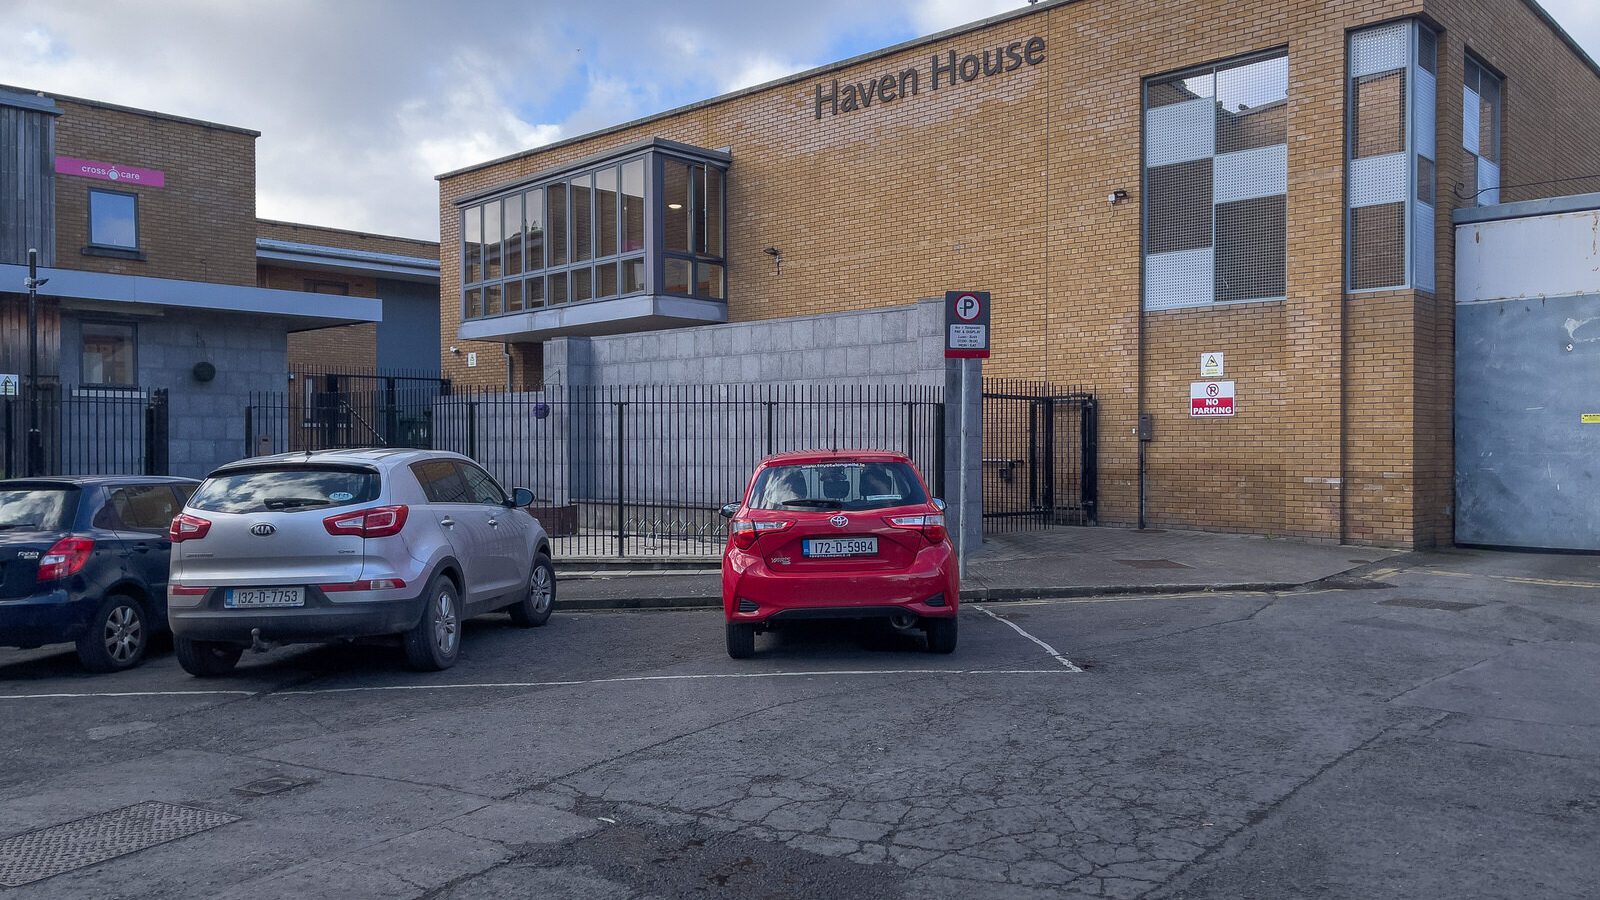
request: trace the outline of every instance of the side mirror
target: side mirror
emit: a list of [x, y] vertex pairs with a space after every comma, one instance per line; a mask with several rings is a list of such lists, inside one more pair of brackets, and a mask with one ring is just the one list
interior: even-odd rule
[[727, 519], [732, 519], [737, 512], [740, 504], [736, 503], [729, 503], [719, 509], [719, 515]]
[[508, 505], [513, 508], [525, 508], [531, 506], [535, 500], [533, 493], [528, 489], [519, 487], [514, 489]]
[[947, 508], [947, 504], [943, 499], [935, 498], [931, 500], [931, 502], [935, 509], [943, 513]]

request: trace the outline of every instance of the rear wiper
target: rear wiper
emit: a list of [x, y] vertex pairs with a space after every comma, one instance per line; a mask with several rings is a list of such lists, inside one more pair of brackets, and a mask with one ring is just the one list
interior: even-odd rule
[[791, 500], [779, 501], [780, 504], [786, 506], [805, 506], [817, 508], [836, 508], [839, 504], [835, 501], [822, 499], [804, 498], [798, 498]]
[[262, 501], [264, 506], [272, 510], [314, 506], [322, 506], [329, 505], [330, 501], [322, 498], [308, 498], [288, 497], [286, 498], [269, 498]]

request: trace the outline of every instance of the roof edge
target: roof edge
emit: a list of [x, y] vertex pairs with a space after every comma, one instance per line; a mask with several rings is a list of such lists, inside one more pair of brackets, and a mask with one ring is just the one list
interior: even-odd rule
[[639, 126], [809, 79], [883, 57], [1082, 1], [1078, 0], [1041, 0], [1027, 6], [860, 54], [769, 81], [631, 120], [435, 175], [436, 182], [444, 180]]
[[78, 97], [45, 91], [39, 91], [10, 85], [0, 84], [0, 90], [8, 90], [46, 97], [56, 100], [97, 108], [143, 116], [216, 130], [226, 131], [259, 138], [262, 133], [251, 129], [193, 118], [152, 110], [121, 105], [99, 100]]
[[1587, 193], [1557, 197], [1536, 199], [1456, 209], [1452, 213], [1452, 224], [1459, 225], [1489, 222], [1548, 215], [1585, 212], [1600, 210], [1600, 193]]
[[[360, 237], [407, 241], [434, 246], [438, 246], [438, 242], [425, 239], [399, 235], [395, 235], [307, 223], [273, 219], [258, 216], [255, 221], [259, 224], [264, 224], [332, 232]], [[279, 238], [267, 238], [273, 240], [283, 240]], [[258, 238], [264, 237], [258, 234]]]
[[1596, 77], [1600, 79], [1600, 65], [1542, 5], [1536, 0], [1523, 0], [1524, 4], [1530, 8], [1538, 18], [1544, 21], [1578, 58], [1588, 66]]

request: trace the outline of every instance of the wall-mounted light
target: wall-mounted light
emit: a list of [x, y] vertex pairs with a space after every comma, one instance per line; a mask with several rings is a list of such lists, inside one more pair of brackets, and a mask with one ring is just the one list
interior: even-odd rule
[[459, 355], [460, 351], [458, 347], [454, 345], [449, 347], [449, 352], [455, 355]]
[[781, 251], [777, 247], [768, 246], [762, 252], [774, 258], [777, 274], [781, 275], [783, 259]]
[[1117, 189], [1108, 195], [1108, 203], [1114, 206], [1128, 199], [1129, 195], [1127, 191], [1123, 189]]
[[679, 203], [668, 203], [667, 208], [674, 211], [683, 209], [683, 204]]

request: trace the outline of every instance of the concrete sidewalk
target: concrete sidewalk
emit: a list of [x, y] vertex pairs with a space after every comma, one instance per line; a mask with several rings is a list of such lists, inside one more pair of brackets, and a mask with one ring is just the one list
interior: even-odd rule
[[[1396, 555], [1393, 551], [1243, 535], [1104, 527], [1063, 527], [1044, 531], [991, 536], [972, 557], [961, 595], [965, 601], [1003, 600], [1136, 593], [1176, 593], [1198, 591], [1287, 590]], [[720, 571], [714, 567], [669, 571], [586, 571], [579, 562], [565, 568], [558, 559], [560, 607], [570, 609], [694, 607], [720, 605]]]

